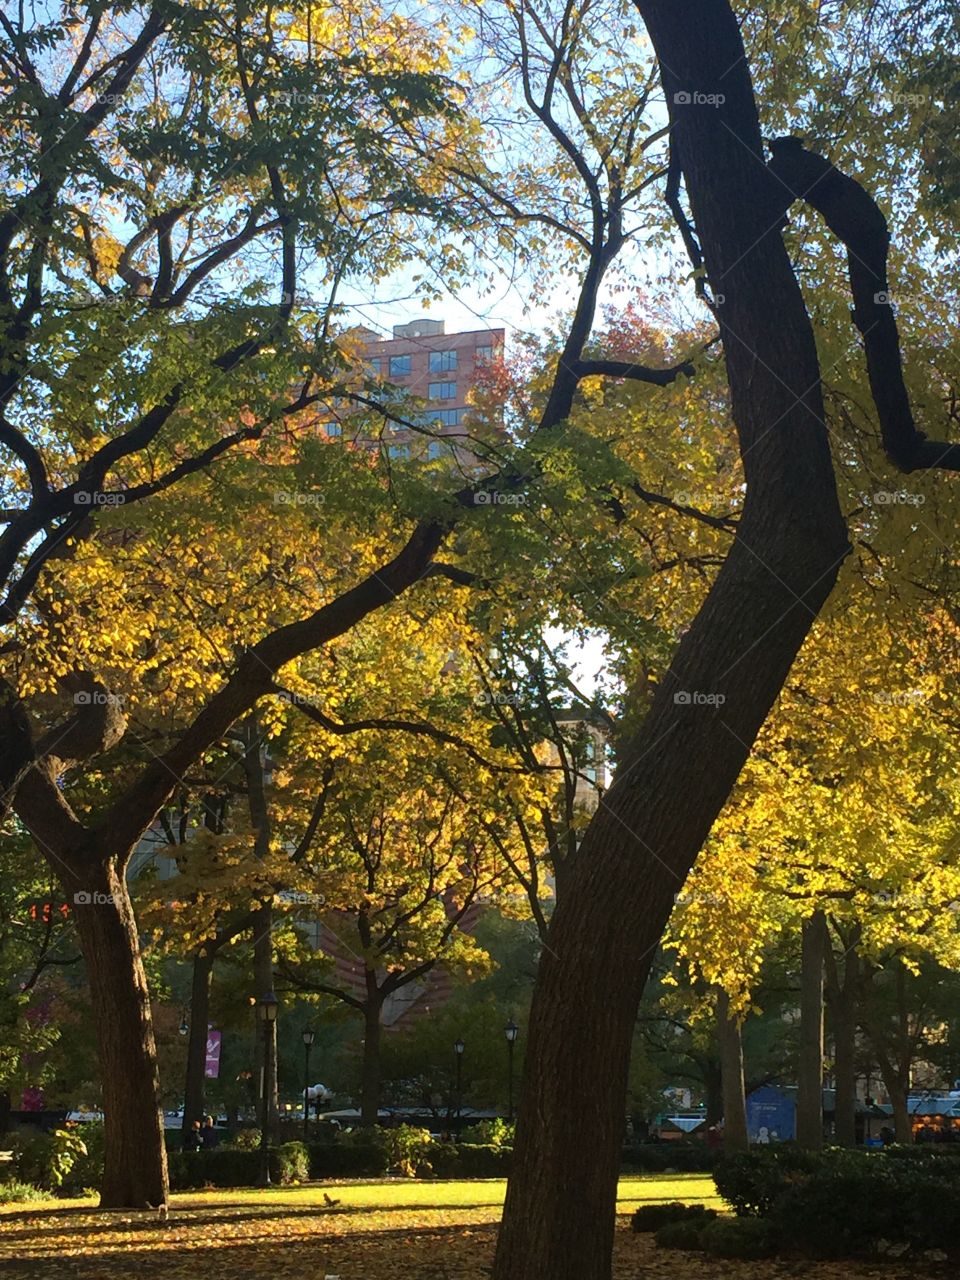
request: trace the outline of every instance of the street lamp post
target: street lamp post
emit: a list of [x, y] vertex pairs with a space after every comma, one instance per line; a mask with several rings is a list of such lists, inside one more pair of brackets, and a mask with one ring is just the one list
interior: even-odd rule
[[461, 1036], [454, 1044], [456, 1063], [456, 1135], [459, 1140], [462, 1121], [462, 1063], [465, 1045]]
[[308, 1142], [309, 1130], [309, 1100], [308, 1096], [309, 1086], [310, 1054], [315, 1037], [315, 1032], [313, 1028], [307, 1027], [302, 1031], [302, 1039], [305, 1051], [304, 1094], [303, 1106], [304, 1110], [303, 1127], [303, 1136], [304, 1142]]
[[260, 1186], [269, 1186], [271, 1181], [269, 1163], [270, 1090], [269, 1085], [272, 1073], [273, 1027], [277, 1019], [278, 1001], [274, 992], [271, 990], [259, 999], [257, 1007], [264, 1031], [263, 1057], [261, 1087], [262, 1108], [260, 1153], [261, 1157]]
[[508, 1119], [511, 1123], [514, 1118], [514, 1049], [519, 1031], [518, 1027], [511, 1018], [504, 1029], [508, 1048], [508, 1097], [509, 1101], [508, 1112]]

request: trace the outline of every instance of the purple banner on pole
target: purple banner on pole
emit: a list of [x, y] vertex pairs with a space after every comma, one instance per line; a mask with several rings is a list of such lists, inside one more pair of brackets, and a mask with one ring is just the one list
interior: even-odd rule
[[221, 1045], [221, 1032], [209, 1027], [207, 1035], [204, 1073], [206, 1078], [215, 1078], [219, 1077]]

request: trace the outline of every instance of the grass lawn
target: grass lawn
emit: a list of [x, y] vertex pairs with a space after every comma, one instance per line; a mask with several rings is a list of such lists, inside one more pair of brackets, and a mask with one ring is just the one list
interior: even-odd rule
[[[158, 1222], [155, 1212], [99, 1211], [92, 1199], [0, 1206], [0, 1276], [55, 1276], [92, 1280], [272, 1280], [328, 1280], [480, 1280], [487, 1277], [505, 1188], [504, 1180], [418, 1182], [400, 1179], [364, 1182], [346, 1181], [268, 1190], [225, 1190], [173, 1195], [167, 1223]], [[621, 1280], [670, 1275], [670, 1280], [758, 1279], [797, 1272], [775, 1263], [705, 1263], [702, 1257], [658, 1250], [649, 1236], [634, 1236], [629, 1230], [629, 1214], [638, 1204], [677, 1200], [723, 1207], [710, 1177], [680, 1174], [627, 1177], [620, 1181], [616, 1277]], [[804, 1276], [859, 1278], [877, 1274], [875, 1269], [804, 1267]], [[885, 1266], [884, 1280], [898, 1280], [902, 1272]]]

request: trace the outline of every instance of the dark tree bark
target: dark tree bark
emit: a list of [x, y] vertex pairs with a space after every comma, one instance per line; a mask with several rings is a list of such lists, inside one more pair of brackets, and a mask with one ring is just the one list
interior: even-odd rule
[[[276, 1131], [279, 1110], [278, 1083], [277, 1021], [264, 1024], [257, 1022], [256, 1063], [257, 1079], [262, 1081], [268, 1102], [269, 1129]], [[257, 1000], [274, 989], [273, 914], [272, 903], [266, 903], [253, 914], [254, 946], [254, 984]], [[269, 1075], [264, 1079], [263, 1072], [266, 1065]], [[269, 1054], [265, 1053], [269, 1045]]]
[[[606, 1280], [610, 1276], [617, 1176], [631, 1032], [648, 967], [677, 892], [722, 805], [814, 619], [831, 589], [847, 546], [829, 454], [813, 333], [778, 229], [780, 198], [766, 167], [748, 68], [736, 21], [725, 0], [686, 6], [671, 0], [637, 0], [658, 56], [673, 129], [698, 235], [721, 326], [732, 407], [749, 488], [735, 543], [677, 655], [587, 832], [551, 921], [531, 1015], [517, 1142], [494, 1269], [495, 1280]], [[720, 106], [699, 106], [683, 99], [691, 91], [722, 95]], [[707, 706], [673, 696], [696, 691], [725, 699]]]
[[840, 959], [834, 954], [832, 942], [828, 944], [826, 970], [826, 992], [832, 1027], [834, 1047], [834, 1076], [835, 1098], [834, 1133], [836, 1143], [850, 1148], [856, 1144], [856, 1084], [857, 1076], [856, 1053], [860, 967], [858, 948], [859, 930], [857, 926], [846, 931], [837, 930], [843, 952]]
[[800, 1046], [798, 1068], [797, 1122], [797, 1140], [800, 1146], [809, 1150], [820, 1150], [823, 1144], [824, 992], [824, 974], [825, 952], [828, 941], [825, 917], [821, 911], [817, 911], [803, 922], [801, 936], [800, 1013]]
[[908, 1108], [908, 1083], [889, 1062], [880, 1061], [881, 1073], [892, 1106], [895, 1137], [898, 1143], [910, 1144], [913, 1140], [912, 1124]]
[[884, 1002], [866, 991], [863, 1009], [864, 1016], [863, 1027], [880, 1070], [881, 1076], [892, 1105], [896, 1141], [904, 1143], [911, 1143], [913, 1135], [908, 1103], [912, 1067], [921, 1045], [927, 1013], [924, 1003], [908, 990], [908, 974], [902, 963], [895, 962], [892, 1009], [884, 1009]]
[[361, 1126], [370, 1127], [377, 1125], [380, 1102], [381, 1074], [382, 997], [377, 988], [376, 975], [367, 973], [367, 995], [364, 1010], [364, 1036], [361, 1075]]
[[209, 1005], [210, 987], [214, 958], [206, 949], [202, 949], [194, 956], [192, 973], [190, 1011], [183, 1121], [183, 1134], [188, 1134], [194, 1121], [202, 1121], [204, 1114], [205, 1073], [207, 1033], [209, 1018]]
[[719, 1063], [711, 1061], [704, 1064], [703, 1069], [703, 1078], [706, 1115], [706, 1122], [708, 1127], [720, 1124], [723, 1118], [724, 1110], [724, 1098], [722, 1069]]
[[167, 1172], [162, 1117], [158, 1106], [159, 1084], [147, 982], [141, 960], [135, 921], [124, 878], [109, 863], [74, 889], [76, 924], [86, 962], [93, 1018], [97, 1033], [105, 1119], [105, 1169], [100, 1206], [147, 1208], [167, 1202]]
[[722, 989], [717, 990], [717, 1015], [718, 1037], [720, 1046], [723, 1101], [723, 1128], [724, 1150], [728, 1152], [746, 1151], [749, 1145], [746, 1111], [743, 1048], [740, 1020], [731, 1014], [729, 995]]

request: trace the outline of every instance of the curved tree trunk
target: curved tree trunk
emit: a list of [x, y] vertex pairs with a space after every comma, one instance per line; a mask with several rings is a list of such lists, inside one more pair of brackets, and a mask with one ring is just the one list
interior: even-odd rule
[[87, 970], [94, 1026], [97, 1033], [105, 1118], [105, 1170], [100, 1202], [103, 1207], [143, 1208], [166, 1203], [168, 1184], [162, 1117], [158, 1105], [159, 1085], [149, 997], [132, 907], [124, 880], [110, 865], [87, 877], [89, 882], [74, 890], [75, 918]]
[[803, 922], [801, 938], [800, 1045], [798, 1070], [797, 1119], [796, 1137], [799, 1145], [808, 1150], [821, 1150], [823, 1143], [824, 990], [825, 949], [828, 941], [825, 916], [818, 910]]
[[[830, 592], [847, 547], [827, 442], [813, 333], [780, 236], [782, 199], [767, 171], [743, 44], [726, 0], [703, 0], [694, 12], [676, 0], [637, 0], [657, 52], [687, 189], [721, 326], [731, 395], [748, 488], [736, 541], [705, 602], [687, 632], [640, 731], [621, 760], [617, 776], [587, 830], [550, 924], [531, 1014], [517, 1141], [494, 1269], [495, 1280], [609, 1280], [611, 1266], [617, 1178], [631, 1034], [643, 985], [675, 896], [727, 797], [817, 612]], [[722, 97], [720, 106], [692, 105], [691, 90]]]
[[723, 1099], [723, 1125], [724, 1151], [729, 1152], [746, 1151], [749, 1145], [746, 1110], [742, 1035], [740, 1021], [730, 1013], [730, 1000], [726, 991], [718, 988], [717, 999], [717, 1013], [718, 1037], [720, 1046]]
[[206, 1048], [209, 1017], [210, 985], [214, 959], [205, 949], [194, 955], [192, 976], [183, 1122], [184, 1136], [189, 1132], [194, 1121], [203, 1121], [204, 1109]]

